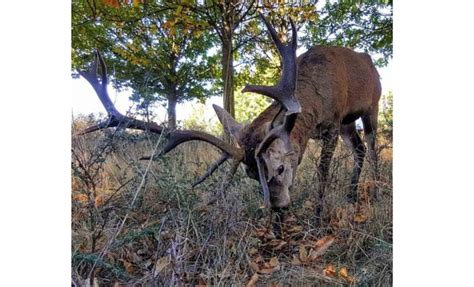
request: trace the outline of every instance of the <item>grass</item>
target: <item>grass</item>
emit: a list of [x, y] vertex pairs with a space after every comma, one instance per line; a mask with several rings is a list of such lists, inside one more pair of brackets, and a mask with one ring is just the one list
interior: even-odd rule
[[[384, 148], [379, 151], [381, 180], [376, 183], [380, 190], [380, 198], [365, 205], [368, 220], [355, 223], [356, 207], [345, 203], [352, 166], [352, 156], [340, 142], [331, 166], [330, 181], [324, 212], [324, 225], [318, 228], [313, 215], [318, 183], [315, 167], [319, 159], [318, 144], [311, 141], [303, 160], [299, 167], [290, 210], [293, 220], [285, 228], [295, 232], [286, 234], [284, 248], [275, 248], [277, 241], [268, 234], [272, 215], [268, 210], [261, 209], [262, 199], [258, 182], [249, 179], [240, 168], [225, 193], [221, 191], [222, 180], [229, 166], [222, 167], [210, 178], [195, 189], [190, 184], [207, 169], [208, 164], [218, 157], [218, 152], [205, 143], [194, 142], [186, 144], [148, 166], [148, 162], [137, 160], [142, 156], [151, 154], [160, 139], [144, 134], [137, 134], [111, 130], [82, 136], [73, 135], [85, 125], [85, 120], [73, 122], [72, 155], [72, 285], [83, 286], [119, 286], [123, 284], [139, 286], [201, 285], [224, 286], [232, 285], [245, 286], [256, 272], [251, 262], [267, 262], [276, 256], [278, 264], [269, 274], [255, 275], [257, 286], [310, 285], [347, 286], [351, 284], [361, 286], [390, 286], [392, 282], [392, 176], [390, 143], [380, 137], [379, 142]], [[336, 238], [324, 254], [305, 264], [295, 264], [294, 259], [307, 242], [314, 242], [328, 235]], [[374, 183], [369, 180], [368, 169], [364, 167], [361, 179], [361, 194], [372, 192]], [[349, 272], [352, 282], [337, 274], [344, 268]], [[327, 272], [329, 264], [335, 267], [336, 273], [333, 277]]]

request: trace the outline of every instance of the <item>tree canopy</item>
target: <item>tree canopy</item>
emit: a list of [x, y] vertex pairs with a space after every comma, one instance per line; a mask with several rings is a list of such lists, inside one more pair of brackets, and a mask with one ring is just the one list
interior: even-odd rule
[[[273, 84], [278, 79], [280, 67], [279, 56], [267, 35], [262, 22], [257, 19], [257, 11], [262, 11], [275, 26], [281, 37], [285, 42], [289, 16], [294, 20], [299, 30], [299, 45], [308, 48], [316, 44], [345, 46], [369, 53], [379, 66], [386, 65], [392, 56], [392, 1], [326, 1], [324, 5], [317, 5], [317, 0], [285, 1], [201, 0], [155, 1], [133, 0], [72, 0], [72, 61], [73, 77], [78, 69], [84, 69], [91, 63], [94, 49], [99, 49], [104, 56], [111, 74], [111, 81], [115, 88], [129, 87], [133, 90], [132, 99], [138, 103], [139, 110], [150, 113], [149, 107], [157, 102], [166, 103], [168, 110], [169, 127], [176, 127], [176, 103], [193, 99], [202, 101], [211, 96], [224, 95], [224, 108], [235, 114], [234, 91], [239, 90], [246, 84]], [[258, 101], [263, 106], [267, 101]], [[249, 99], [255, 95], [244, 95]], [[246, 113], [239, 111], [239, 117]]]

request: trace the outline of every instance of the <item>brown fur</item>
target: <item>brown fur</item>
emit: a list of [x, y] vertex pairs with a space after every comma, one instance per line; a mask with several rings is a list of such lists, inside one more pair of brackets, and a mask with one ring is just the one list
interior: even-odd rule
[[[370, 119], [375, 125], [369, 127], [364, 120], [364, 127], [376, 130], [376, 122], [378, 103], [381, 93], [379, 75], [376, 70], [369, 55], [355, 52], [347, 48], [323, 46], [315, 46], [297, 58], [297, 84], [295, 94], [300, 103], [302, 110], [298, 117], [294, 127], [291, 132], [291, 143], [298, 159], [296, 164], [299, 164], [309, 139], [321, 139], [332, 135], [338, 135], [342, 125], [349, 127], [348, 131], [352, 132], [353, 122], [360, 117]], [[255, 149], [262, 140], [269, 129], [269, 125], [273, 118], [280, 108], [279, 104], [275, 102], [271, 105], [250, 124], [242, 129], [237, 140], [240, 147], [244, 149], [245, 155], [243, 161], [247, 167], [247, 174], [255, 179], [259, 179], [254, 155]]]

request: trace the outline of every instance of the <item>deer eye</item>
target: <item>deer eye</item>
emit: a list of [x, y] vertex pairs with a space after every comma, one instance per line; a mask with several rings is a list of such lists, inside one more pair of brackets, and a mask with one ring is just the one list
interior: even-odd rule
[[280, 165], [277, 170], [278, 175], [281, 175], [284, 171], [284, 166], [282, 165]]

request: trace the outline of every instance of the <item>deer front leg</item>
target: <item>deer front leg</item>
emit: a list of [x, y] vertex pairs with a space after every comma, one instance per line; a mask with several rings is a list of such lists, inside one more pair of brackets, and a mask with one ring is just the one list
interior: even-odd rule
[[341, 134], [344, 141], [346, 145], [350, 148], [353, 153], [354, 157], [354, 165], [352, 174], [351, 179], [351, 183], [347, 197], [348, 202], [353, 203], [357, 202], [357, 197], [358, 183], [360, 175], [363, 165], [366, 149], [356, 129], [355, 122], [351, 123], [352, 124], [343, 125], [341, 129]]
[[328, 177], [331, 160], [333, 156], [337, 144], [338, 134], [335, 132], [331, 132], [322, 138], [322, 146], [321, 157], [320, 162], [318, 167], [319, 183], [319, 187], [317, 196], [316, 209], [316, 216], [317, 222], [321, 223], [321, 215], [322, 209], [324, 205], [324, 196], [328, 183]]
[[[376, 134], [377, 128], [378, 122], [377, 124], [378, 107], [376, 107], [373, 112], [368, 115], [362, 117], [364, 128], [364, 137], [367, 143], [368, 149], [369, 162], [372, 178], [376, 183], [379, 179], [378, 166], [376, 148]], [[377, 199], [378, 194], [377, 183], [373, 195], [374, 199]]]

